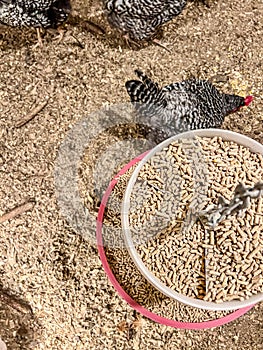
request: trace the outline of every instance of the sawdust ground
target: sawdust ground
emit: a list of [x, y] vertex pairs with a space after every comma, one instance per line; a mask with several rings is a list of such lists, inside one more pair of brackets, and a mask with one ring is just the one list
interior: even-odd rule
[[[67, 25], [64, 40], [58, 46], [54, 41], [55, 33], [43, 34], [44, 47], [32, 49], [37, 40], [35, 31], [30, 29], [1, 28], [0, 39], [0, 209], [0, 215], [31, 198], [36, 202], [34, 209], [16, 218], [1, 224], [0, 249], [0, 287], [19, 298], [27, 307], [13, 307], [0, 299], [0, 335], [11, 349], [160, 349], [260, 349], [263, 341], [262, 330], [262, 303], [236, 321], [218, 328], [199, 332], [175, 329], [157, 324], [138, 315], [118, 296], [105, 275], [95, 247], [73, 232], [59, 211], [56, 200], [53, 176], [54, 163], [58, 149], [68, 130], [78, 121], [92, 112], [108, 104], [127, 102], [128, 98], [124, 86], [126, 80], [134, 77], [133, 69], [139, 68], [150, 74], [160, 85], [179, 81], [192, 75], [204, 78], [212, 78], [223, 91], [231, 93], [252, 94], [255, 98], [251, 106], [227, 117], [223, 127], [242, 133], [263, 142], [263, 99], [262, 61], [263, 13], [258, 0], [248, 0], [241, 5], [240, 1], [210, 1], [210, 8], [199, 2], [190, 2], [182, 15], [164, 27], [162, 41], [170, 48], [171, 53], [153, 45], [135, 51], [125, 45], [110, 29], [103, 18], [96, 14], [100, 7], [100, 1], [78, 1], [73, 2], [75, 12], [82, 18], [91, 20], [106, 29], [106, 35], [90, 33], [79, 20]], [[32, 121], [20, 128], [14, 128], [15, 121], [27, 113], [35, 104], [43, 101], [50, 96], [47, 106]], [[117, 326], [123, 320], [130, 324], [140, 318], [140, 326], [132, 332], [122, 331]]]

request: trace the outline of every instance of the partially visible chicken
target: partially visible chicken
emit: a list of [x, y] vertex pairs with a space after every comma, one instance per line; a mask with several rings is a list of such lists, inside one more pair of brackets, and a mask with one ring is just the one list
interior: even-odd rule
[[226, 115], [236, 111], [243, 106], [249, 105], [252, 100], [252, 95], [245, 98], [241, 96], [221, 93], [209, 82], [204, 80], [194, 79], [186, 80], [178, 83], [174, 83], [161, 88], [154, 82], [139, 70], [135, 71], [140, 80], [132, 80], [126, 82], [126, 88], [131, 100], [137, 111], [141, 121], [146, 121], [150, 125], [161, 130], [168, 130], [168, 132], [177, 133], [189, 130], [221, 127]]
[[[48, 28], [55, 28], [59, 25], [66, 21], [71, 10], [70, 0], [36, 0], [38, 1], [30, 0], [0, 0], [0, 24], [3, 24], [15, 27], [23, 27]], [[39, 33], [38, 29], [38, 36], [40, 39]]]
[[106, 12], [107, 14], [109, 23], [118, 29], [124, 34], [128, 35], [130, 39], [138, 41], [151, 39], [154, 35], [158, 27], [171, 20], [176, 16], [180, 14], [186, 4], [186, 0], [104, 0]]

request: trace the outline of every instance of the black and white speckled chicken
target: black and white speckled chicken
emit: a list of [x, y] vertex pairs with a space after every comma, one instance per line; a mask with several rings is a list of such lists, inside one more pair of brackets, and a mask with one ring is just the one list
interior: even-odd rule
[[129, 36], [130, 39], [139, 41], [142, 40], [148, 40], [153, 37], [158, 27], [171, 20], [176, 16], [180, 14], [186, 4], [186, 0], [104, 0], [106, 12], [107, 14], [109, 23], [120, 30], [120, 31]]
[[[0, 0], [0, 24], [3, 24], [15, 27], [55, 28], [59, 25], [63, 23], [67, 19], [71, 9], [70, 0], [36, 0], [38, 1], [30, 0]], [[38, 33], [39, 36], [39, 30]]]
[[126, 82], [126, 89], [138, 113], [139, 121], [144, 122], [156, 128], [168, 131], [168, 135], [190, 130], [221, 127], [226, 115], [236, 111], [243, 106], [249, 105], [252, 100], [252, 96], [243, 97], [236, 95], [221, 93], [209, 82], [205, 80], [193, 79], [186, 80], [178, 83], [174, 83], [161, 88], [147, 76], [137, 69], [135, 72], [140, 80], [132, 80]]

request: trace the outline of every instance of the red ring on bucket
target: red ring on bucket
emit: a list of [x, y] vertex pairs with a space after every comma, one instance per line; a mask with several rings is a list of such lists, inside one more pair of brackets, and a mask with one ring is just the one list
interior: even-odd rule
[[108, 199], [120, 176], [124, 174], [134, 165], [144, 158], [148, 151], [135, 158], [123, 167], [110, 183], [102, 199], [99, 210], [97, 220], [97, 227], [96, 234], [98, 251], [105, 271], [112, 284], [118, 293], [132, 308], [148, 318], [158, 323], [175, 328], [194, 330], [206, 329], [216, 327], [226, 324], [240, 317], [253, 308], [254, 305], [233, 311], [233, 312], [221, 318], [209, 321], [199, 322], [186, 322], [178, 321], [163, 317], [150, 311], [135, 301], [120, 285], [112, 271], [107, 260], [103, 244], [102, 230], [104, 213]]

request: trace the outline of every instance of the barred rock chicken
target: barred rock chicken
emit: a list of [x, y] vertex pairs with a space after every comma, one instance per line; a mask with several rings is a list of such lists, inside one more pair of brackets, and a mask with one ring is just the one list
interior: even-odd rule
[[109, 23], [114, 27], [118, 28], [120, 31], [129, 36], [130, 39], [138, 41], [151, 39], [154, 35], [158, 27], [171, 20], [176, 16], [180, 14], [186, 4], [186, 0], [104, 0], [106, 12], [107, 14]]
[[248, 106], [252, 100], [252, 96], [243, 97], [235, 95], [220, 93], [209, 81], [194, 79], [186, 80], [178, 83], [174, 83], [161, 88], [147, 76], [137, 69], [135, 72], [141, 81], [133, 80], [126, 82], [126, 88], [132, 102], [139, 115], [139, 121], [145, 121], [150, 125], [161, 130], [167, 130], [169, 135], [189, 130], [218, 127], [221, 126], [226, 115], [236, 111], [243, 106]]
[[38, 32], [38, 36], [40, 40], [39, 32], [39, 28], [55, 28], [66, 20], [69, 14], [71, 9], [70, 0], [4, 0], [0, 0], [0, 24], [3, 24], [15, 27], [36, 27]]

